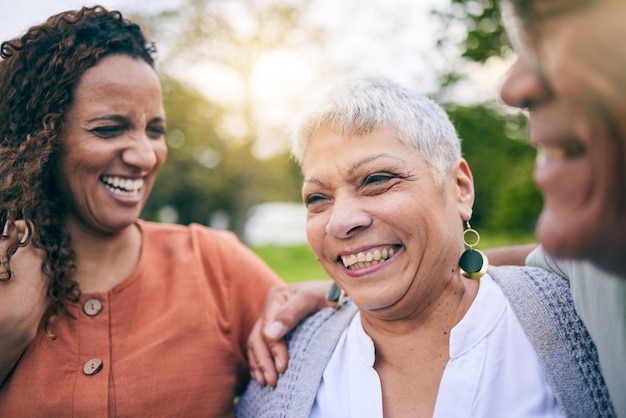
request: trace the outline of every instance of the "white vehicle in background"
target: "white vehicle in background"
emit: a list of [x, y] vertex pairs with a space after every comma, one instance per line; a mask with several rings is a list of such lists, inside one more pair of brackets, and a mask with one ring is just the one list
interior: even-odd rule
[[282, 202], [269, 202], [254, 206], [250, 211], [245, 227], [243, 240], [248, 245], [252, 246], [275, 245], [298, 245], [307, 243], [306, 236], [306, 209], [302, 203]]

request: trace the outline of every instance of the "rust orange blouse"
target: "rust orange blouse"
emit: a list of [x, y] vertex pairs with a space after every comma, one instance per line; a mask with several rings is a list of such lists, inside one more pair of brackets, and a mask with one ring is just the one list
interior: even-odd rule
[[124, 417], [231, 417], [233, 413], [233, 397], [241, 392], [248, 380], [245, 352], [246, 339], [263, 306], [267, 290], [281, 280], [231, 233], [215, 231], [198, 225], [166, 225], [139, 221], [143, 236], [142, 256], [133, 274], [108, 292], [83, 294], [78, 304], [68, 303], [66, 314], [58, 318], [49, 328], [58, 337], [53, 341], [40, 332], [28, 348], [0, 391], [0, 416], [21, 417]]

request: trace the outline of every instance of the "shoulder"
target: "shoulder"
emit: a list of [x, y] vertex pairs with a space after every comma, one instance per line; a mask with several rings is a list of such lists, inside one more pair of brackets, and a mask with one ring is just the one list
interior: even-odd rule
[[149, 236], [177, 234], [186, 234], [189, 227], [179, 224], [162, 223], [150, 221], [141, 220], [141, 219], [137, 221], [137, 224], [140, 228], [143, 234]]
[[321, 378], [327, 363], [341, 335], [357, 312], [357, 307], [346, 297], [336, 309], [326, 308], [303, 321], [287, 338], [289, 350], [289, 364], [285, 373], [280, 376], [276, 388], [260, 387], [252, 380], [237, 407], [237, 417], [275, 417], [279, 416], [292, 417], [307, 417], [314, 401]]
[[525, 264], [529, 266], [539, 267], [558, 274], [569, 280], [576, 274], [576, 271], [580, 269], [580, 265], [586, 263], [570, 259], [562, 259], [556, 258], [546, 252], [540, 244], [527, 256]]
[[567, 298], [570, 294], [568, 280], [563, 276], [540, 267], [524, 266], [490, 266], [488, 272], [490, 275], [503, 290], [509, 299], [519, 294], [520, 296], [526, 293], [531, 292], [540, 294], [557, 292]]
[[572, 298], [568, 280], [559, 275], [537, 267], [501, 266], [489, 268], [488, 273], [501, 288], [514, 312], [531, 341], [535, 345], [534, 337], [541, 342], [547, 337], [546, 333], [565, 334], [575, 330], [565, 324], [576, 324], [575, 331], [585, 334], [586, 330], [575, 310]]
[[559, 275], [537, 267], [501, 266], [503, 267], [490, 267], [488, 273], [501, 288], [533, 347], [543, 368], [557, 400], [567, 415], [588, 416], [611, 416], [612, 408], [604, 380], [600, 371], [597, 350], [585, 326], [575, 310], [568, 280]]
[[342, 301], [336, 308], [326, 308], [311, 316], [306, 319], [287, 336], [287, 340], [290, 351], [290, 357], [295, 360], [298, 358], [292, 355], [307, 350], [314, 345], [320, 353], [329, 356], [334, 348], [341, 334], [347, 327], [356, 313], [358, 309], [349, 297]]
[[247, 286], [249, 292], [260, 291], [263, 296], [269, 287], [282, 283], [278, 276], [249, 248], [243, 244], [233, 232], [216, 230], [212, 228], [198, 224], [183, 225], [159, 223], [141, 221], [137, 223], [142, 230], [143, 238], [142, 256], [159, 263], [182, 265], [192, 268], [196, 267], [195, 272], [203, 272], [207, 276], [212, 277], [212, 281], [227, 283], [238, 283], [242, 286]]
[[163, 238], [181, 239], [185, 238], [189, 239], [190, 237], [195, 236], [205, 239], [218, 238], [223, 236], [231, 239], [235, 238], [236, 239], [232, 233], [226, 231], [224, 232], [215, 230], [207, 226], [193, 223], [186, 225], [155, 222], [140, 220], [137, 223], [141, 230], [144, 236], [147, 240]]
[[210, 227], [194, 223], [187, 225], [173, 224], [152, 222], [139, 220], [138, 224], [142, 231], [145, 244], [171, 246], [167, 243], [176, 243], [184, 248], [189, 247], [199, 247], [205, 251], [227, 251], [247, 248], [232, 231], [226, 231], [216, 230]]

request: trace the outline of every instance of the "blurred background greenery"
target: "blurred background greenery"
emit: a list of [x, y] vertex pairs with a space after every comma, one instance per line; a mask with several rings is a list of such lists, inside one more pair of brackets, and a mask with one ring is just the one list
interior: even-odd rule
[[[299, 202], [301, 177], [298, 168], [288, 156], [287, 145], [297, 110], [303, 108], [317, 93], [316, 79], [333, 80], [354, 72], [354, 68], [326, 55], [339, 38], [318, 21], [309, 18], [312, 2], [272, 0], [250, 2], [243, 0], [184, 0], [180, 6], [151, 14], [136, 14], [131, 18], [140, 20], [157, 41], [168, 123], [169, 155], [143, 214], [146, 219], [183, 223], [198, 222], [232, 230], [243, 239], [249, 213], [254, 206], [266, 202]], [[469, 103], [457, 101], [459, 87], [478, 67], [492, 65], [493, 60], [510, 61], [513, 57], [499, 22], [494, 0], [442, 0], [428, 14], [441, 28], [432, 35], [433, 48], [444, 61], [428, 94], [444, 106], [463, 141], [464, 155], [473, 170], [477, 190], [472, 225], [481, 232], [482, 248], [533, 241], [533, 230], [542, 202], [531, 176], [535, 153], [526, 141], [526, 115], [503, 108], [495, 96], [483, 101]], [[258, 100], [258, 74], [263, 63], [286, 54], [297, 57], [292, 72], [308, 70], [316, 74], [306, 92], [287, 99], [283, 106]], [[325, 276], [306, 245], [283, 246], [271, 245], [260, 247], [248, 242], [285, 280], [303, 280]], [[378, 23], [376, 35], [392, 41], [400, 25], [389, 17], [389, 7], [383, 6], [386, 14]], [[207, 79], [208, 94], [180, 75], [182, 68]], [[211, 93], [220, 89], [221, 80], [227, 80], [231, 87], [227, 94]], [[268, 110], [281, 115], [272, 122], [268, 121]], [[414, 84], [423, 89], [416, 68]], [[291, 89], [285, 78], [283, 91]], [[394, 16], [402, 18], [401, 7]], [[411, 25], [412, 21], [405, 19], [402, 24]], [[277, 71], [276, 64], [269, 71]]]

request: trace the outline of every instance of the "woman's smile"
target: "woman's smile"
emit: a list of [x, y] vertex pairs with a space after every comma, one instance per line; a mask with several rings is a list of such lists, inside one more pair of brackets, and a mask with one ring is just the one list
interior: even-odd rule
[[108, 191], [116, 197], [124, 198], [122, 200], [128, 201], [135, 200], [140, 201], [143, 189], [144, 182], [144, 178], [134, 179], [115, 176], [101, 176], [100, 180]]
[[346, 269], [351, 270], [359, 270], [383, 263], [392, 258], [395, 253], [403, 247], [396, 245], [389, 245], [349, 254], [343, 254], [338, 257], [338, 261], [342, 262]]

